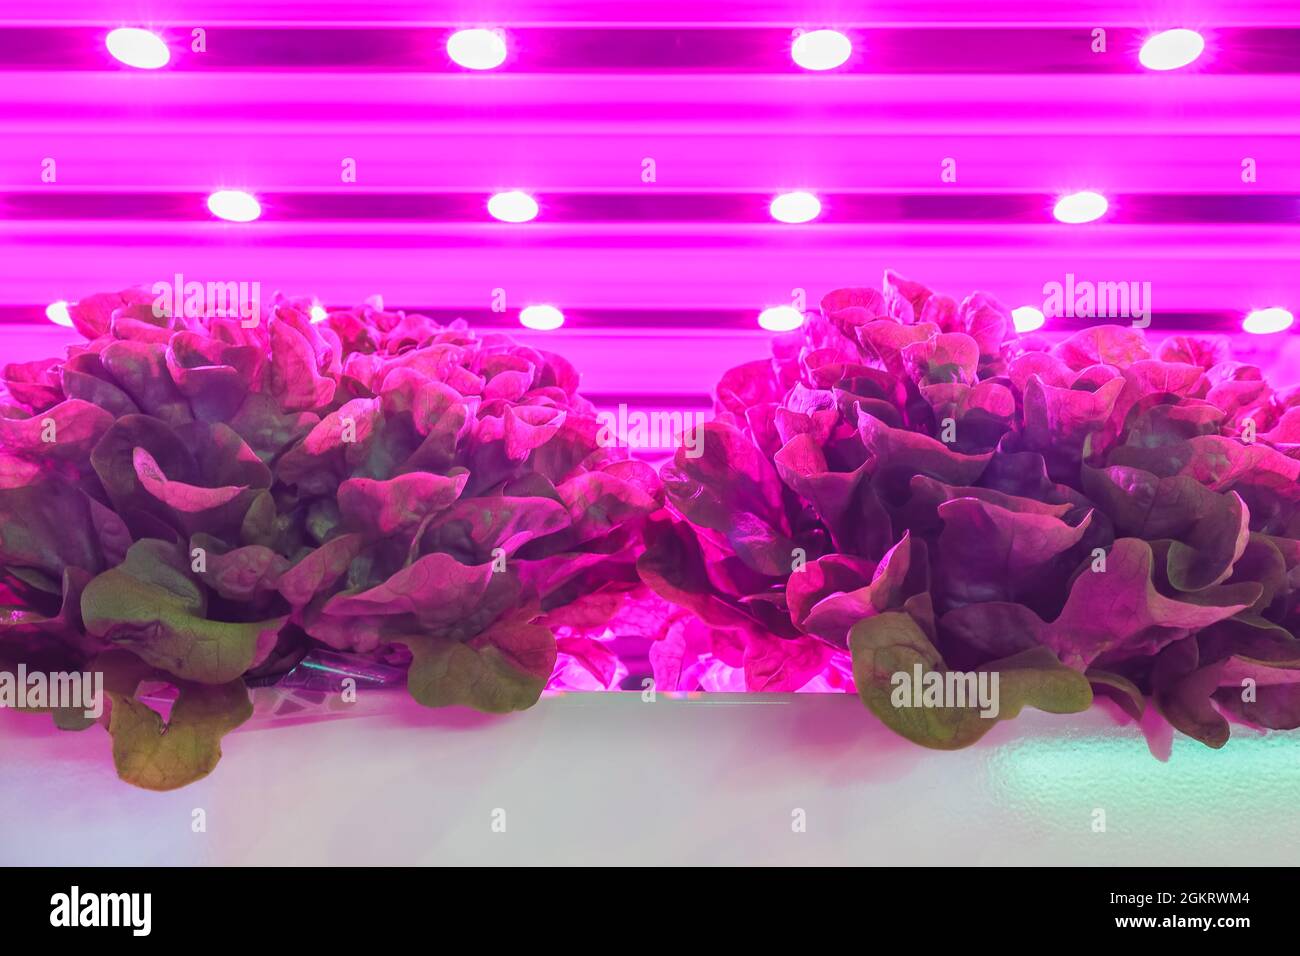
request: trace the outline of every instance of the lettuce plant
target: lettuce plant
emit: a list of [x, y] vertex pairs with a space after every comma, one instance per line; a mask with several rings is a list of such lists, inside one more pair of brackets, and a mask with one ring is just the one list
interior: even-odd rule
[[[409, 665], [408, 690], [429, 706], [461, 704], [496, 713], [536, 702], [557, 663], [557, 628], [565, 636], [567, 658], [612, 681], [611, 661], [587, 634], [620, 611], [623, 595], [641, 586], [635, 567], [645, 519], [663, 505], [654, 469], [598, 442], [599, 424], [568, 361], [497, 335], [476, 336], [460, 321], [445, 327], [425, 317], [364, 307], [311, 322], [308, 302], [279, 299], [257, 319], [155, 315], [151, 295], [132, 291], [90, 297], [69, 310], [85, 340], [61, 358], [5, 366], [0, 419], [0, 657], [36, 670], [103, 672], [111, 705], [105, 719], [119, 773], [133, 783], [164, 790], [207, 774], [220, 754], [220, 737], [252, 713], [244, 681], [281, 674], [317, 646]], [[163, 682], [177, 689], [168, 719], [142, 703], [142, 691]], [[66, 727], [85, 722], [60, 712]]]
[[1103, 693], [1137, 717], [1150, 699], [1176, 728], [1217, 748], [1229, 738], [1228, 716], [1262, 728], [1300, 727], [1300, 608], [1300, 391], [1276, 392], [1256, 368], [1232, 360], [1222, 340], [1172, 336], [1155, 345], [1141, 329], [1111, 325], [1088, 328], [1056, 343], [1017, 334], [1008, 311], [982, 292], [959, 302], [887, 271], [882, 289], [846, 288], [828, 294], [801, 330], [775, 339], [772, 359], [747, 363], [722, 376], [699, 458], [680, 452], [661, 472], [669, 507], [649, 523], [639, 573], [661, 596], [695, 613], [658, 641], [650, 655], [660, 688], [762, 691], [854, 690], [887, 725], [921, 744], [948, 749], [973, 742], [994, 723], [966, 701], [919, 709], [899, 705], [899, 675], [999, 674], [1002, 719], [1029, 705], [1056, 713], [1082, 710]]

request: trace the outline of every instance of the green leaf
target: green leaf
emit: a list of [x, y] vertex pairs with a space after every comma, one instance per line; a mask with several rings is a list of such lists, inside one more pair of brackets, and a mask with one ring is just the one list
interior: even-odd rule
[[1118, 534], [1147, 540], [1174, 539], [1168, 551], [1167, 572], [1170, 583], [1180, 591], [1198, 591], [1225, 581], [1248, 544], [1250, 513], [1242, 499], [1236, 492], [1216, 493], [1187, 475], [1162, 478], [1142, 469], [1116, 466], [1097, 470], [1085, 465], [1081, 470], [1082, 488], [1113, 520]]
[[1098, 669], [1088, 669], [1085, 675], [1093, 686], [1095, 694], [1099, 691], [1116, 702], [1119, 707], [1135, 720], [1140, 720], [1145, 711], [1146, 702], [1142, 691], [1129, 679], [1121, 675]]
[[996, 712], [984, 717], [978, 703], [961, 706], [903, 706], [912, 702], [897, 674], [912, 680], [919, 664], [923, 684], [942, 678], [949, 673], [940, 654], [914, 620], [906, 613], [890, 612], [860, 621], [852, 630], [850, 637], [854, 676], [860, 698], [893, 731], [921, 745], [938, 749], [960, 749], [980, 739], [997, 721], [1014, 718], [1026, 705], [1052, 713], [1076, 713], [1087, 709], [1093, 701], [1090, 685], [1083, 675], [1061, 664], [1049, 650], [1040, 646], [985, 665], [975, 673], [988, 672], [988, 687], [996, 704]]
[[1152, 671], [1153, 699], [1158, 710], [1176, 729], [1216, 749], [1223, 747], [1230, 737], [1229, 724], [1213, 705], [1211, 696], [1219, 686], [1222, 664], [1201, 665], [1196, 638], [1187, 638], [1168, 645], [1157, 656]]
[[157, 539], [144, 539], [132, 545], [123, 564], [95, 577], [84, 588], [80, 605], [87, 632], [129, 649], [147, 663], [184, 679], [210, 684], [223, 684], [241, 676], [270, 652], [285, 617], [256, 622], [221, 622], [207, 619], [205, 592], [177, 566], [180, 559], [172, 545]]
[[60, 730], [69, 731], [81, 731], [87, 729], [97, 722], [96, 718], [86, 716], [85, 709], [74, 707], [60, 707], [51, 709], [53, 722]]
[[408, 690], [416, 701], [427, 707], [468, 706], [483, 712], [502, 713], [529, 708], [538, 700], [554, 667], [556, 656], [556, 641], [548, 628], [533, 624], [503, 623], [465, 643], [424, 635], [405, 635], [392, 638], [412, 650], [413, 659], [408, 675]]
[[210, 685], [176, 682], [179, 694], [166, 723], [156, 711], [134, 698], [135, 681], [130, 692], [110, 691], [111, 709], [108, 732], [111, 736], [114, 763], [120, 779], [145, 789], [162, 791], [175, 789], [201, 779], [214, 769], [222, 754], [221, 738], [251, 717], [254, 709], [242, 679], [219, 685]]

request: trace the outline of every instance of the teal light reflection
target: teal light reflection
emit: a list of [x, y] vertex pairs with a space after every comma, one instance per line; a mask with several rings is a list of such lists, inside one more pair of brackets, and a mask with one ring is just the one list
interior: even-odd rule
[[[1168, 762], [1156, 758], [1136, 731], [1082, 732], [1063, 737], [1035, 736], [1011, 740], [990, 757], [988, 780], [994, 796], [1025, 836], [1035, 836], [1079, 857], [1072, 862], [1109, 862], [1121, 859], [1151, 862], [1213, 862], [1220, 853], [1235, 859], [1248, 858], [1260, 863], [1300, 860], [1300, 735], [1277, 732], [1265, 735], [1234, 726], [1232, 740], [1221, 750], [1214, 750], [1190, 738], [1176, 736]], [[1105, 832], [1094, 830], [1098, 809], [1105, 812]]]

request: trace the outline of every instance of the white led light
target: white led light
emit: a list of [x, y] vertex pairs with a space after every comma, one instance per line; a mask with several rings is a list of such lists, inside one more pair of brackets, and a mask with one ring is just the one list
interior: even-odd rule
[[800, 328], [804, 322], [804, 314], [799, 310], [791, 306], [778, 306], [765, 309], [758, 315], [758, 323], [763, 329], [773, 332], [787, 332]]
[[325, 321], [328, 317], [327, 311], [320, 304], [314, 304], [310, 307], [309, 314], [311, 323], [317, 323]]
[[564, 323], [564, 314], [557, 308], [550, 305], [535, 305], [522, 308], [519, 319], [522, 326], [537, 331], [550, 331], [560, 328]]
[[847, 36], [834, 30], [822, 29], [802, 33], [794, 40], [791, 50], [792, 58], [797, 65], [807, 70], [818, 71], [833, 69], [845, 63], [852, 53], [852, 45]]
[[503, 32], [499, 30], [479, 29], [467, 29], [455, 32], [448, 38], [446, 46], [447, 52], [453, 61], [465, 68], [475, 70], [489, 70], [498, 67], [506, 60], [507, 48]]
[[530, 221], [537, 217], [539, 210], [536, 200], [526, 193], [519, 190], [491, 195], [487, 205], [489, 214], [501, 221], [511, 223], [521, 223]]
[[1168, 30], [1154, 35], [1146, 40], [1139, 53], [1139, 62], [1149, 70], [1164, 71], [1178, 69], [1190, 64], [1200, 57], [1205, 47], [1205, 42], [1202, 36], [1195, 31], [1181, 28]]
[[1092, 222], [1102, 217], [1108, 211], [1108, 203], [1105, 197], [1098, 193], [1090, 191], [1083, 191], [1061, 197], [1054, 206], [1053, 215], [1059, 222], [1070, 224], [1078, 224]]
[[107, 50], [117, 60], [132, 67], [151, 70], [161, 68], [169, 62], [170, 54], [166, 43], [157, 35], [147, 30], [136, 28], [119, 28], [111, 31], [105, 39]]
[[1015, 328], [1018, 333], [1029, 333], [1042, 328], [1046, 321], [1044, 314], [1041, 310], [1031, 306], [1023, 306], [1012, 310], [1012, 316]]
[[56, 301], [47, 306], [45, 312], [47, 318], [54, 324], [65, 327], [73, 328], [74, 324], [70, 316], [69, 309], [69, 304], [65, 301]]
[[1253, 311], [1244, 319], [1242, 327], [1245, 332], [1253, 334], [1270, 334], [1286, 330], [1293, 324], [1294, 318], [1291, 312], [1278, 306]]
[[207, 207], [214, 216], [227, 221], [243, 223], [253, 221], [259, 218], [261, 214], [260, 202], [253, 196], [244, 192], [232, 190], [221, 190], [211, 194], [207, 200]]
[[807, 192], [791, 192], [776, 196], [770, 203], [770, 214], [778, 221], [794, 224], [805, 223], [817, 218], [821, 211], [821, 204], [815, 195]]

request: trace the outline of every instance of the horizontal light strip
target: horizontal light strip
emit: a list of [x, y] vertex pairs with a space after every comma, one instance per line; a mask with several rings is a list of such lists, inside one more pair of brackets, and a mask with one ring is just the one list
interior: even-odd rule
[[[845, 27], [841, 28], [854, 41], [855, 55], [839, 70], [870, 74], [1118, 74], [1144, 72], [1135, 55], [1151, 29], [1107, 27], [1105, 52], [1094, 52], [1091, 27]], [[511, 27], [506, 22], [510, 53], [501, 71], [520, 73], [607, 72], [657, 72], [804, 73], [789, 57], [794, 23], [789, 27]], [[295, 70], [334, 72], [463, 72], [445, 53], [445, 41], [456, 26], [390, 27], [206, 27], [205, 52], [191, 52], [190, 26], [160, 31], [174, 51], [168, 71]], [[0, 70], [122, 70], [104, 51], [105, 27], [0, 27]], [[1212, 47], [1195, 71], [1236, 74], [1300, 73], [1300, 29], [1274, 28], [1223, 28], [1210, 34]]]
[[[718, 186], [756, 192], [777, 183], [810, 181], [826, 192], [862, 190], [910, 192], [938, 185], [945, 156], [955, 160], [960, 191], [1046, 190], [1090, 172], [1099, 178], [1090, 185], [1119, 193], [1220, 193], [1240, 182], [1242, 157], [1255, 159], [1263, 183], [1237, 187], [1243, 196], [1261, 187], [1272, 193], [1300, 193], [1300, 117], [1295, 122], [1296, 133], [1239, 137], [1163, 134], [1087, 137], [1070, 134], [995, 135], [839, 133], [825, 140], [812, 162], [790, 153], [788, 133], [741, 133], [722, 123], [710, 131], [611, 133], [594, 124], [581, 132], [518, 132], [509, 123], [490, 133], [462, 132], [454, 121], [397, 132], [339, 129], [324, 119], [316, 130], [293, 133], [293, 151], [267, 151], [262, 138], [232, 129], [226, 136], [185, 117], [184, 107], [169, 109], [166, 136], [147, 136], [141, 119], [89, 129], [81, 120], [16, 131], [0, 118], [0, 191], [41, 189], [39, 157], [57, 158], [60, 190], [102, 191], [119, 189], [197, 191], [233, 176], [269, 192], [339, 187], [342, 158], [355, 157], [360, 173], [357, 189], [399, 191], [417, 182], [424, 189], [449, 192], [526, 184], [540, 193], [573, 190], [716, 190]], [[642, 183], [643, 157], [656, 161], [659, 183]], [[139, 124], [140, 135], [123, 135], [123, 123]], [[220, 136], [221, 148], [213, 151], [214, 136]]]
[[510, 307], [549, 302], [565, 308], [754, 309], [790, 302], [795, 289], [804, 289], [810, 304], [832, 289], [853, 285], [877, 286], [886, 267], [958, 298], [978, 289], [992, 293], [1009, 306], [1042, 303], [1044, 285], [1072, 274], [1083, 280], [1151, 282], [1153, 306], [1162, 311], [1242, 310], [1281, 304], [1298, 311], [1296, 262], [1300, 262], [1300, 230], [1286, 225], [1084, 227], [895, 225], [794, 228], [733, 225], [537, 226], [523, 231], [486, 222], [466, 225], [257, 223], [251, 227], [224, 223], [76, 222], [0, 222], [0, 304], [75, 301], [92, 293], [171, 279], [177, 271], [198, 281], [260, 281], [264, 293], [311, 294], [330, 304], [355, 304], [378, 292], [390, 302], [489, 309], [496, 289], [504, 289]]
[[[755, 331], [758, 309], [677, 309], [577, 308], [564, 307], [564, 330], [551, 333], [557, 341], [570, 331], [602, 332], [624, 330], [661, 330], [669, 336], [678, 331], [705, 330], [713, 332], [730, 330]], [[1240, 327], [1242, 314], [1228, 311], [1156, 311], [1152, 313], [1150, 327], [1162, 333], [1179, 332], [1232, 332]], [[441, 307], [406, 307], [385, 303], [386, 310], [422, 314], [443, 324], [462, 318], [474, 329], [519, 330], [518, 308], [495, 313], [487, 309], [453, 309]], [[48, 324], [45, 314], [46, 302], [39, 305], [0, 305], [0, 326]], [[1060, 316], [1050, 318], [1045, 331], [1067, 332], [1102, 324], [1129, 324], [1128, 318], [1089, 318]], [[348, 307], [325, 305], [328, 310]]]
[[[1033, 224], [1056, 225], [1050, 212], [1058, 196], [1044, 193], [931, 193], [819, 193], [823, 211], [808, 227], [826, 224], [878, 223]], [[536, 196], [542, 209], [537, 223], [771, 223], [773, 228], [794, 228], [774, 222], [767, 208], [777, 190], [763, 193], [677, 193], [648, 189], [633, 193], [549, 193]], [[337, 192], [257, 193], [266, 222], [409, 222], [472, 223], [492, 221], [486, 210], [488, 193]], [[178, 222], [210, 220], [205, 194], [161, 192], [83, 192], [51, 188], [0, 194], [0, 219], [62, 221], [120, 220]], [[1197, 194], [1122, 194], [1109, 196], [1110, 210], [1102, 221], [1107, 224], [1300, 224], [1300, 194]], [[501, 224], [502, 229], [528, 230], [530, 224]]]
[[[804, 21], [809, 15], [832, 16], [849, 4], [812, 4], [803, 0], [658, 0], [654, 4], [630, 3], [626, 0], [511, 0], [507, 3], [431, 4], [426, 0], [389, 0], [379, 5], [370, 0], [169, 0], [164, 4], [123, 4], [122, 0], [60, 0], [56, 6], [23, 0], [0, 0], [0, 20], [34, 23], [93, 23], [115, 21], [128, 11], [152, 14], [154, 23], [307, 22], [349, 24], [425, 25], [432, 13], [470, 15], [479, 21], [491, 14], [506, 14], [514, 24], [617, 22], [632, 25], [663, 23], [723, 24], [737, 22], [774, 25]], [[959, 0], [875, 0], [861, 8], [876, 23], [948, 23], [1123, 24], [1149, 27], [1150, 5], [1120, 0], [987, 0], [975, 4]], [[1300, 15], [1293, 0], [1235, 0], [1213, 6], [1214, 23], [1255, 26], [1295, 24]], [[1208, 4], [1178, 5], [1180, 12], [1203, 14]]]

